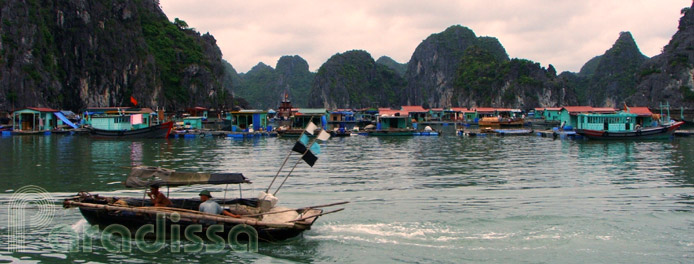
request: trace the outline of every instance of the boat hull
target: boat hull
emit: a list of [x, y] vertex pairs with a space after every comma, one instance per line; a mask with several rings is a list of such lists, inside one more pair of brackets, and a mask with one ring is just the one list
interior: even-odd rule
[[[149, 224], [156, 225], [157, 212], [149, 212], [143, 213], [124, 210], [115, 210], [112, 208], [96, 208], [88, 205], [108, 205], [103, 196], [98, 199], [88, 197], [81, 200], [87, 205], [78, 206], [81, 214], [89, 224], [98, 226], [101, 230], [113, 225], [121, 225], [127, 228], [133, 237], [139, 228]], [[257, 232], [259, 241], [279, 241], [289, 239], [298, 236], [305, 230], [310, 230], [311, 226], [320, 216], [316, 216], [307, 220], [295, 223], [294, 227], [281, 227], [261, 225], [262, 224], [253, 225], [255, 218], [249, 218], [249, 226], [253, 227]], [[203, 231], [195, 234], [203, 239], [207, 239], [205, 231], [211, 224], [200, 223], [195, 220], [182, 216], [180, 220], [174, 223], [167, 216], [164, 222], [166, 226], [165, 230], [167, 239], [171, 237], [172, 233], [171, 225], [175, 224], [179, 226], [179, 238], [185, 238], [184, 233], [187, 228], [192, 225], [202, 225]], [[171, 199], [174, 208], [192, 211], [197, 211], [200, 203], [199, 199]], [[258, 203], [257, 199], [244, 199], [222, 200], [216, 199], [221, 205], [226, 206], [241, 205], [253, 207], [257, 207]], [[152, 208], [152, 204], [150, 199], [131, 198], [120, 198], [129, 202], [128, 204], [137, 208]], [[220, 223], [225, 228], [217, 234], [226, 240], [230, 231], [238, 224], [232, 223]], [[308, 209], [316, 211], [318, 214], [322, 213], [322, 209]], [[148, 238], [155, 238], [151, 236], [145, 236]], [[298, 212], [303, 209], [297, 209]]]
[[[156, 225], [156, 214], [134, 214], [126, 212], [114, 212], [103, 209], [87, 208], [80, 208], [80, 212], [89, 224], [98, 226], [102, 230], [113, 225], [120, 225], [125, 227], [130, 231], [133, 236], [136, 234], [137, 230], [146, 225]], [[305, 229], [251, 226], [258, 232], [258, 241], [279, 241], [289, 239], [300, 235]], [[168, 218], [165, 221], [166, 239], [171, 238], [172, 232], [171, 226], [175, 224], [180, 227], [178, 237], [185, 238], [184, 230], [192, 225], [201, 225], [203, 229], [201, 233], [196, 233], [198, 237], [207, 240], [205, 231], [210, 225], [202, 224], [182, 219], [174, 223]], [[223, 223], [224, 230], [217, 234], [226, 241], [229, 233], [237, 224]]]
[[173, 122], [166, 122], [161, 124], [152, 126], [146, 128], [131, 130], [106, 130], [100, 129], [90, 128], [90, 136], [98, 138], [168, 138], [169, 135], [173, 126]]
[[675, 130], [685, 123], [680, 121], [670, 125], [631, 131], [625, 131], [613, 132], [597, 130], [577, 129], [576, 133], [584, 136], [590, 139], [602, 139], [600, 140], [611, 139], [667, 139], [671, 138]]
[[403, 129], [399, 129], [395, 130], [376, 130], [366, 131], [367, 135], [370, 136], [414, 136], [415, 130]]

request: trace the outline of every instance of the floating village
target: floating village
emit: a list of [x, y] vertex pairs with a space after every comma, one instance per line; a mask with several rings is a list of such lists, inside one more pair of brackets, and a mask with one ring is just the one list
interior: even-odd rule
[[299, 137], [309, 123], [314, 123], [316, 127], [330, 132], [332, 137], [359, 136], [441, 136], [443, 127], [453, 126], [454, 133], [459, 136], [498, 136], [519, 135], [574, 139], [641, 139], [668, 138], [674, 136], [689, 136], [692, 132], [680, 129], [685, 124], [683, 110], [671, 110], [666, 103], [658, 109], [625, 105], [621, 108], [581, 106], [543, 107], [528, 110], [490, 107], [463, 108], [459, 107], [427, 109], [421, 106], [403, 106], [399, 109], [387, 108], [340, 109], [308, 108], [294, 108], [286, 97], [277, 109], [262, 110], [242, 109], [229, 111], [196, 107], [177, 112], [133, 106], [129, 107], [89, 107], [82, 114], [42, 107], [28, 107], [0, 115], [0, 129], [2, 136], [68, 134], [87, 134], [96, 138], [190, 138], [213, 137], [245, 138], [260, 137]]

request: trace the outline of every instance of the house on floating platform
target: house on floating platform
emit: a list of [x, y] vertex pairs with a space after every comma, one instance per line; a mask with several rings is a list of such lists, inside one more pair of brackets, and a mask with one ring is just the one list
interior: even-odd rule
[[239, 130], [247, 132], [250, 131], [272, 131], [272, 127], [268, 125], [268, 112], [263, 110], [240, 110], [231, 112], [226, 116], [231, 123], [231, 129], [235, 132]]
[[51, 108], [29, 107], [12, 112], [13, 125], [12, 127], [14, 132], [26, 132], [33, 133], [49, 131], [62, 124], [62, 121], [57, 118], [54, 113], [59, 113], [59, 111]]
[[[401, 109], [402, 112], [407, 114], [413, 123], [426, 122], [430, 120], [431, 116], [431, 115], [430, 111], [425, 109], [421, 106], [402, 106]], [[380, 113], [380, 108], [379, 111]]]
[[202, 121], [206, 121], [208, 118], [208, 109], [203, 107], [197, 106], [198, 107], [194, 107], [186, 109], [186, 111], [189, 115], [191, 117], [201, 117], [202, 119]]
[[183, 118], [183, 127], [187, 129], [202, 129], [203, 127], [203, 117], [195, 116], [189, 116]]
[[350, 109], [339, 109], [334, 111], [330, 111], [328, 122], [328, 129], [331, 130], [339, 129], [344, 130], [351, 130], [355, 127], [356, 123], [355, 112]]
[[299, 108], [294, 115], [292, 122], [292, 128], [303, 129], [307, 126], [309, 122], [313, 122], [315, 124], [320, 128], [327, 129], [328, 111], [324, 108]]
[[364, 127], [371, 124], [375, 124], [379, 112], [378, 108], [364, 108], [355, 111], [355, 115], [356, 125], [360, 127]]
[[379, 108], [379, 114], [377, 118], [376, 128], [366, 130], [366, 135], [373, 136], [413, 136], [415, 131], [412, 127], [412, 120], [406, 111], [400, 110], [396, 110], [389, 108]]

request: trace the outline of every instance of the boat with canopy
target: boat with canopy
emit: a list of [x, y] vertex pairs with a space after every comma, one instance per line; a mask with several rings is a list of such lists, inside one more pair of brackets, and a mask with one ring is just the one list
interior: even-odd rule
[[[63, 204], [65, 208], [77, 207], [85, 219], [92, 225], [97, 225], [102, 229], [114, 224], [126, 226], [134, 235], [137, 230], [145, 225], [156, 223], [157, 217], [163, 217], [167, 226], [175, 223], [180, 226], [178, 238], [188, 226], [198, 224], [202, 226], [202, 235], [211, 225], [218, 224], [223, 225], [222, 237], [227, 237], [228, 233], [237, 225], [247, 225], [253, 228], [257, 233], [259, 241], [276, 241], [296, 237], [306, 230], [310, 229], [313, 224], [320, 216], [342, 210], [344, 208], [326, 212], [321, 208], [343, 204], [348, 202], [337, 203], [297, 208], [288, 208], [277, 206], [277, 198], [262, 191], [259, 198], [244, 198], [226, 199], [226, 187], [223, 199], [216, 198], [212, 199], [227, 210], [241, 217], [210, 214], [197, 211], [202, 201], [198, 198], [171, 198], [172, 205], [168, 207], [154, 207], [150, 199], [135, 197], [126, 198], [122, 197], [109, 197], [83, 192], [65, 200]], [[241, 192], [241, 185], [252, 183], [242, 173], [215, 173], [183, 172], [157, 167], [139, 166], [132, 169], [124, 185], [129, 188], [148, 188], [153, 185], [164, 186], [169, 187], [205, 184], [225, 185], [238, 184]], [[168, 238], [173, 230], [166, 230]]]

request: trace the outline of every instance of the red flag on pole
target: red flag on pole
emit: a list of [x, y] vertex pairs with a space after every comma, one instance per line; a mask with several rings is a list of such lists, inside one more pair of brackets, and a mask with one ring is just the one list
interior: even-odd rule
[[136, 99], [132, 96], [130, 98], [131, 103], [135, 106], [137, 106], [138, 103]]

